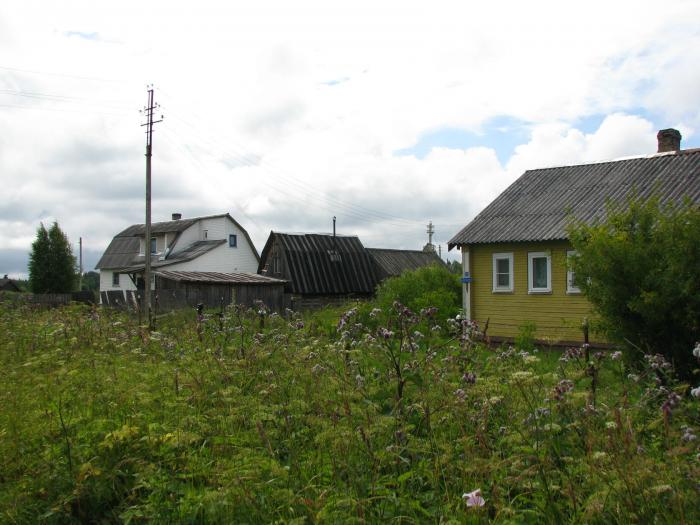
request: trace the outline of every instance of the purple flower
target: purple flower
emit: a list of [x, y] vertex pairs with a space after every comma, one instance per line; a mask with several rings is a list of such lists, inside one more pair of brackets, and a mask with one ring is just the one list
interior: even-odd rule
[[464, 493], [462, 497], [468, 507], [482, 507], [485, 505], [485, 501], [481, 494], [481, 489], [477, 489], [469, 493]]
[[379, 329], [379, 334], [383, 339], [387, 340], [393, 336], [393, 332], [383, 327]]
[[468, 372], [463, 375], [461, 379], [464, 383], [471, 384], [475, 384], [477, 379], [476, 375], [472, 372]]

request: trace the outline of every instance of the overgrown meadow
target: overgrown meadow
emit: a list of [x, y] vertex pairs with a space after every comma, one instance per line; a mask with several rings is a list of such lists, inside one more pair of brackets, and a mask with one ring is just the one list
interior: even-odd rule
[[695, 385], [679, 384], [663, 357], [648, 355], [641, 368], [629, 369], [617, 353], [597, 353], [581, 347], [560, 352], [538, 351], [527, 338], [520, 338], [518, 347], [484, 348], [478, 341], [477, 327], [431, 307], [413, 311], [398, 303], [380, 308], [370, 302], [304, 316], [234, 308], [199, 316], [193, 311], [164, 316], [150, 335], [134, 317], [116, 311], [75, 306], [49, 310], [0, 304], [0, 523], [700, 523], [699, 407]]

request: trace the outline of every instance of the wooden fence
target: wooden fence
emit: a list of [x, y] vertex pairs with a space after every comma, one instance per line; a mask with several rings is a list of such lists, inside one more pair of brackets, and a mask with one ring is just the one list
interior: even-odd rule
[[37, 294], [18, 292], [0, 292], [0, 301], [5, 302], [11, 302], [21, 304], [28, 304], [46, 307], [55, 307], [69, 304], [75, 302], [86, 304], [95, 304], [97, 301], [97, 296], [95, 292], [87, 291], [81, 291], [79, 292], [66, 293], [60, 294], [56, 293], [52, 294]]

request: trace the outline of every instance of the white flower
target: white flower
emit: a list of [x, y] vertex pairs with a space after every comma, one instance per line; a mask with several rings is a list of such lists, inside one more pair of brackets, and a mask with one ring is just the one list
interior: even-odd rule
[[693, 354], [696, 358], [700, 359], [700, 342], [697, 342], [693, 350]]
[[481, 494], [481, 489], [477, 489], [469, 493], [464, 493], [462, 497], [468, 507], [481, 507], [485, 505], [485, 501]]
[[700, 399], [700, 386], [691, 390], [691, 395], [696, 398]]

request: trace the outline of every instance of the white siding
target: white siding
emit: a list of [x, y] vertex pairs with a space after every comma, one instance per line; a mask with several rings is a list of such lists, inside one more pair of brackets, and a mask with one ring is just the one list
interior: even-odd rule
[[100, 291], [123, 290], [137, 290], [129, 275], [123, 274], [120, 275], [120, 285], [117, 287], [112, 285], [113, 279], [113, 271], [106, 269], [100, 269]]
[[257, 273], [258, 262], [247, 242], [240, 243], [239, 237], [239, 248], [229, 248], [228, 243], [223, 244], [193, 260], [166, 266], [162, 269], [177, 271], [229, 272]]

